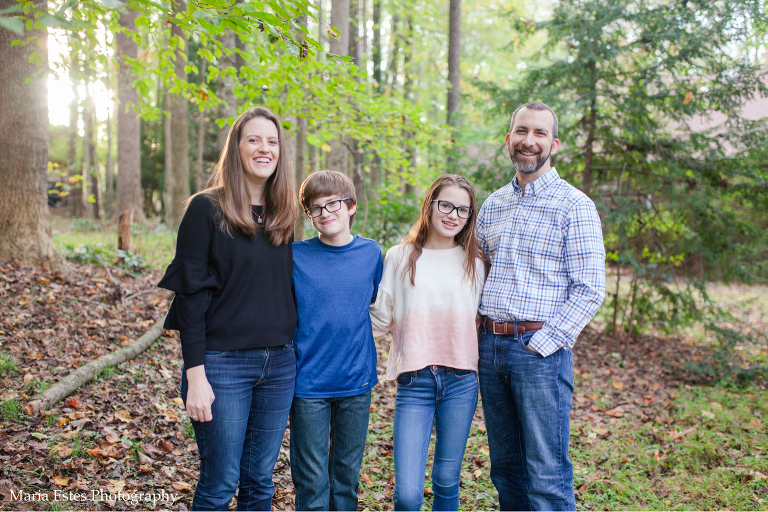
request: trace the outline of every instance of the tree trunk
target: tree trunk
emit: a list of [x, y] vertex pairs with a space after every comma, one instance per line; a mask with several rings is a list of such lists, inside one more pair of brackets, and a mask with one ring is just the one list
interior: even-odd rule
[[[190, 181], [188, 117], [188, 101], [181, 95], [172, 94], [170, 99], [171, 127], [172, 171], [174, 178], [172, 197], [171, 222], [173, 227], [177, 227], [181, 220], [181, 213], [183, 202], [187, 200], [190, 195]], [[178, 24], [173, 24], [171, 32], [178, 45], [174, 65], [176, 77], [186, 82], [187, 78], [185, 67], [187, 60], [187, 50], [188, 42], [185, 34]], [[186, 0], [173, 0], [173, 11], [180, 14], [186, 10]]]
[[[325, 48], [324, 43], [327, 38], [327, 34], [325, 24], [326, 23], [323, 5], [323, 0], [317, 0], [316, 4], [317, 10], [318, 33], [317, 40], [321, 47]], [[324, 151], [318, 151], [318, 148], [314, 145], [308, 145], [309, 173], [315, 172], [319, 170], [320, 160], [324, 155]], [[320, 123], [313, 125], [310, 132], [316, 136], [320, 129]], [[324, 60], [323, 56], [321, 53], [318, 57], [318, 61]]]
[[[359, 0], [351, 0], [349, 23], [349, 55], [353, 57], [352, 64], [359, 66], [361, 65], [360, 58], [361, 47], [359, 34], [360, 18]], [[352, 157], [349, 163], [349, 167], [352, 179], [359, 202], [363, 196], [363, 180], [362, 169], [360, 163], [362, 156], [359, 152], [359, 146], [358, 141], [350, 138], [345, 138], [347, 142], [348, 150], [352, 152]]]
[[613, 298], [614, 300], [613, 308], [612, 325], [612, 329], [615, 334], [618, 330], [617, 327], [617, 318], [619, 306], [620, 287], [621, 275], [621, 265], [618, 263], [617, 267], [616, 290]]
[[[237, 107], [234, 93], [235, 83], [235, 79], [226, 72], [226, 68], [231, 67], [236, 67], [237, 60], [234, 51], [236, 47], [236, 36], [232, 30], [227, 29], [221, 39], [224, 52], [219, 61], [219, 67], [223, 74], [219, 80], [218, 96], [225, 103], [219, 106], [219, 119], [225, 119], [237, 117]], [[219, 151], [223, 150], [231, 123], [227, 121], [219, 130], [217, 136], [217, 147]], [[232, 52], [227, 55], [227, 51]]]
[[[164, 160], [165, 168], [164, 172], [163, 203], [164, 221], [167, 227], [173, 227], [173, 196], [174, 184], [172, 142], [172, 127], [170, 115], [165, 115], [163, 120], [164, 126], [163, 144], [164, 150]], [[169, 110], [171, 102], [170, 95], [166, 88], [164, 99], [165, 111]]]
[[381, 4], [382, 0], [373, 0], [373, 46], [372, 50], [373, 72], [373, 76], [376, 90], [380, 95], [383, 91], [382, 84], [382, 70], [381, 27]]
[[[91, 210], [89, 200], [90, 177], [92, 165], [90, 147], [90, 139], [92, 131], [92, 122], [93, 118], [92, 113], [92, 99], [90, 94], [91, 77], [86, 77], [85, 84], [86, 96], [83, 111], [83, 130], [84, 134], [82, 140], [82, 158], [81, 177], [82, 175], [79, 209], [83, 217], [91, 217]], [[85, 65], [85, 69], [88, 70], [88, 58], [86, 58]]]
[[33, 396], [25, 407], [28, 414], [33, 415], [45, 410], [72, 393], [98, 376], [101, 371], [108, 367], [115, 366], [125, 361], [132, 359], [152, 345], [163, 333], [164, 318], [155, 322], [155, 324], [139, 338], [128, 346], [106, 354], [80, 367], [40, 394]]
[[[296, 119], [297, 128], [295, 160], [295, 183], [296, 191], [298, 192], [303, 181], [305, 179], [307, 167], [307, 120], [303, 117], [304, 113], [300, 112]], [[296, 221], [294, 231], [294, 240], [304, 240], [304, 215], [300, 215]], [[307, 28], [307, 16], [305, 15], [297, 19], [299, 27]]]
[[331, 17], [330, 23], [332, 27], [336, 27], [340, 31], [339, 39], [330, 38], [330, 53], [341, 56], [347, 56], [349, 47], [349, 28], [350, 0], [332, 0]]
[[131, 229], [133, 218], [133, 208], [128, 208], [120, 213], [118, 219], [118, 226], [117, 230], [118, 240], [118, 249], [125, 251], [132, 251], [132, 244]]
[[112, 137], [112, 120], [111, 112], [108, 112], [107, 125], [107, 142], [106, 177], [106, 204], [104, 205], [105, 215], [106, 218], [111, 218], [114, 211], [114, 163], [112, 153], [112, 146], [113, 142]]
[[[50, 229], [47, 205], [48, 122], [47, 95], [47, 57], [44, 62], [42, 70], [30, 60], [33, 52], [41, 51], [47, 56], [47, 32], [43, 30], [27, 30], [22, 37], [0, 26], [0, 136], [0, 221], [0, 262], [32, 263], [58, 270], [64, 266], [63, 260], [55, 250]], [[11, 46], [13, 40], [38, 37], [43, 49], [34, 44]], [[18, 6], [16, 0], [0, 0], [0, 10]], [[34, 0], [35, 8], [47, 9], [47, 2], [43, 0]]]
[[[298, 115], [297, 120], [296, 153], [295, 164], [295, 178], [296, 190], [298, 191], [306, 176], [307, 166], [306, 150], [307, 148], [307, 120]], [[300, 215], [295, 224], [294, 235], [295, 240], [304, 240], [304, 214]]]
[[[330, 53], [342, 56], [347, 56], [349, 50], [350, 4], [350, 0], [333, 0], [331, 12], [331, 26], [336, 27], [340, 33], [340, 39], [330, 38]], [[348, 176], [352, 177], [348, 163], [348, 151], [343, 142], [343, 137], [342, 140], [333, 141], [330, 145], [332, 149], [327, 155], [327, 168], [341, 172]]]
[[390, 90], [394, 89], [397, 83], [397, 78], [399, 74], [398, 64], [399, 62], [399, 36], [398, 32], [399, 28], [399, 17], [397, 11], [392, 15], [392, 22], [390, 36], [392, 47], [390, 54], [390, 60], [387, 69], [387, 80]]
[[632, 336], [634, 327], [634, 322], [636, 311], [636, 298], [639, 285], [637, 275], [633, 280], [632, 291], [631, 310], [629, 319], [628, 324], [627, 332], [630, 338]]
[[86, 104], [84, 114], [83, 175], [83, 184], [88, 183], [88, 195], [83, 198], [85, 210], [92, 219], [100, 219], [99, 210], [99, 183], [95, 159], [95, 107], [92, 92], [92, 83], [89, 77], [86, 89], [87, 93]]
[[[196, 191], [202, 190], [205, 184], [205, 176], [203, 156], [204, 151], [205, 129], [205, 113], [202, 108], [199, 112], [198, 134], [197, 145], [197, 167], [195, 177], [196, 175]], [[205, 84], [205, 76], [207, 63], [205, 58], [203, 58], [201, 69], [201, 84]]]
[[358, 18], [358, 26], [361, 27], [362, 35], [359, 36], [359, 47], [358, 54], [360, 62], [359, 67], [364, 70], [367, 70], [367, 65], [365, 64], [369, 58], [368, 53], [367, 22], [367, 0], [360, 0], [360, 10]]
[[[412, 16], [410, 12], [407, 15], [407, 33], [404, 48], [404, 81], [403, 96], [405, 104], [413, 104], [414, 102], [411, 96], [413, 84], [413, 76], [411, 68], [412, 64], [413, 44], [412, 46], [413, 30]], [[406, 147], [406, 157], [409, 162], [411, 173], [415, 168], [415, 149], [411, 142], [414, 134], [408, 130], [403, 130], [403, 137]], [[414, 188], [410, 182], [406, 182], [404, 186], [404, 192], [407, 196], [413, 194]]]
[[582, 190], [586, 195], [590, 195], [592, 177], [593, 163], [593, 153], [594, 139], [596, 127], [596, 116], [597, 112], [596, 99], [596, 64], [592, 60], [589, 65], [591, 78], [591, 88], [590, 92], [591, 96], [587, 138], [585, 144], [585, 166], [583, 174], [583, 179]]
[[131, 83], [137, 78], [123, 56], [131, 58], [138, 58], [138, 45], [125, 33], [130, 33], [136, 30], [135, 22], [137, 17], [137, 11], [126, 7], [125, 11], [121, 12], [119, 22], [121, 29], [115, 36], [118, 52], [118, 96], [119, 106], [117, 115], [118, 129], [118, 170], [116, 188], [116, 212], [121, 212], [128, 209], [134, 210], [134, 219], [144, 221], [141, 199], [140, 149], [140, 124], [136, 110], [130, 104], [139, 105], [138, 93]]
[[[90, 192], [89, 199], [89, 203], [91, 207], [91, 217], [94, 219], [100, 219], [100, 204], [101, 206], [100, 196], [99, 173], [95, 158], [95, 149], [96, 145], [95, 136], [95, 112], [93, 112], [92, 131], [89, 138], [88, 145], [88, 150], [90, 154], [89, 160], [91, 164], [90, 175], [90, 184], [89, 188]], [[90, 196], [94, 196], [92, 202]]]
[[[381, 36], [381, 4], [382, 0], [373, 0], [373, 11], [372, 15], [373, 27], [373, 37], [372, 56], [374, 85], [375, 91], [379, 94], [383, 93], [382, 76], [382, 59]], [[372, 193], [374, 193], [381, 183], [381, 159], [378, 154], [374, 154], [371, 166], [370, 178]]]
[[[106, 131], [107, 143], [107, 151], [105, 167], [106, 183], [103, 208], [106, 219], [112, 219], [114, 214], [115, 204], [114, 185], [115, 187], [114, 163], [112, 151], [113, 140], [112, 125], [112, 121], [115, 104], [113, 101], [111, 108], [108, 112]], [[114, 84], [113, 79], [114, 73], [113, 66], [115, 55], [113, 52], [112, 57], [105, 67], [106, 75], [106, 82], [108, 89], [114, 90]], [[104, 20], [104, 26], [105, 30], [109, 30], [107, 20]]]
[[361, 44], [359, 32], [360, 23], [359, 22], [360, 13], [359, 4], [359, 0], [350, 0], [349, 29], [349, 50], [348, 55], [352, 57], [352, 64], [360, 66]]
[[[234, 64], [238, 71], [245, 66], [245, 60], [239, 52], [235, 54], [235, 64]], [[245, 43], [238, 34], [235, 39], [235, 47], [241, 52], [245, 53]], [[246, 0], [236, 0], [236, 4], [242, 4]]]
[[70, 40], [72, 45], [70, 61], [70, 78], [72, 85], [72, 100], [70, 104], [69, 134], [68, 173], [68, 178], [70, 187], [67, 199], [68, 209], [69, 216], [76, 217], [82, 216], [82, 184], [78, 181], [76, 149], [78, 136], [79, 105], [77, 88], [78, 84], [77, 75], [75, 70], [79, 67], [78, 56], [78, 50], [75, 45], [74, 36], [70, 36]]
[[460, 116], [460, 65], [461, 23], [460, 0], [450, 0], [449, 27], [448, 70], [448, 77], [449, 85], [447, 101], [447, 124], [452, 127], [452, 146], [448, 152], [448, 172], [454, 171], [457, 163], [457, 140], [459, 136]]

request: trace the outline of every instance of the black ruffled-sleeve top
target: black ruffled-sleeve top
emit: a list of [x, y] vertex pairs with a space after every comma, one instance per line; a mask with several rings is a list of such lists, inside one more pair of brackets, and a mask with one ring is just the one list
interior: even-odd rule
[[164, 325], [166, 329], [179, 330], [185, 367], [190, 368], [204, 364], [206, 350], [234, 350], [282, 346], [291, 343], [297, 323], [297, 316], [292, 287], [292, 245], [288, 243], [276, 247], [269, 244], [262, 226], [258, 228], [253, 240], [233, 230], [230, 234], [220, 228], [218, 209], [206, 195], [199, 195], [193, 198], [180, 224], [175, 257], [158, 286], [175, 292], [175, 296]]

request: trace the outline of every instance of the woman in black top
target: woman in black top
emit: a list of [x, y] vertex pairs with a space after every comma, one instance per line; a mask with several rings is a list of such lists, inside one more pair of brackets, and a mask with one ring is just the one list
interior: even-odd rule
[[292, 339], [297, 320], [292, 288], [292, 230], [299, 211], [292, 185], [289, 161], [285, 156], [280, 123], [273, 113], [263, 108], [252, 108], [241, 115], [231, 127], [224, 150], [207, 188], [189, 199], [178, 233], [176, 255], [159, 285], [176, 293], [164, 327], [180, 331], [183, 360], [181, 394], [194, 427], [200, 458], [200, 475], [192, 503], [194, 510], [226, 510], [239, 484], [238, 510], [270, 510], [273, 491], [272, 475], [284, 433], [294, 391], [296, 360]]

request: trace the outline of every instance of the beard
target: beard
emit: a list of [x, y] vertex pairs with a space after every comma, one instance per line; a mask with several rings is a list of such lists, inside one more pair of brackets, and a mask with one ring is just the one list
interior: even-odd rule
[[550, 156], [552, 148], [551, 146], [549, 152], [545, 155], [540, 151], [535, 161], [531, 161], [518, 155], [518, 151], [528, 150], [530, 149], [525, 147], [521, 144], [518, 144], [513, 150], [510, 156], [513, 164], [517, 171], [523, 174], [531, 174], [537, 172], [544, 164]]

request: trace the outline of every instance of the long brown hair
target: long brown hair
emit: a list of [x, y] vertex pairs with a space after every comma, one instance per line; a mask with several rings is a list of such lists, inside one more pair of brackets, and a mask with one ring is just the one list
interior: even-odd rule
[[407, 258], [407, 263], [403, 269], [403, 277], [408, 276], [411, 284], [415, 286], [416, 263], [422, 253], [422, 249], [427, 242], [430, 234], [433, 199], [435, 201], [444, 187], [455, 186], [467, 191], [473, 212], [462, 230], [453, 238], [465, 251], [464, 277], [475, 287], [481, 270], [477, 268], [476, 262], [479, 258], [483, 263], [483, 276], [489, 267], [487, 258], [476, 237], [477, 207], [475, 195], [471, 185], [463, 176], [452, 174], [447, 174], [438, 178], [431, 186], [422, 204], [420, 217], [417, 223], [413, 225], [408, 235], [403, 239], [403, 244], [412, 246]]
[[265, 233], [271, 245], [276, 246], [289, 242], [293, 233], [294, 224], [299, 214], [299, 207], [296, 199], [291, 176], [291, 161], [284, 143], [281, 125], [274, 113], [263, 107], [254, 107], [241, 114], [230, 128], [225, 145], [219, 160], [205, 189], [198, 193], [207, 195], [217, 206], [221, 214], [220, 227], [231, 235], [232, 229], [252, 238], [256, 235], [256, 224], [252, 217], [251, 208], [252, 200], [257, 198], [251, 198], [245, 180], [245, 172], [239, 149], [243, 126], [253, 118], [262, 117], [274, 123], [278, 133], [279, 157], [275, 171], [267, 180], [263, 191], [265, 226]]

